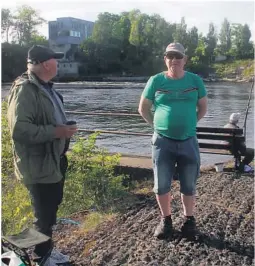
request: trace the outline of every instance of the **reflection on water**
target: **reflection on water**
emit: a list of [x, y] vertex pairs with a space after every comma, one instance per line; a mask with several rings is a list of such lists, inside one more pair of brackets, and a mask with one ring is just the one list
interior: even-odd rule
[[[145, 83], [115, 82], [86, 82], [78, 84], [55, 84], [56, 89], [63, 94], [67, 110], [72, 110], [106, 112], [128, 112], [137, 113], [138, 103]], [[251, 84], [217, 83], [210, 83], [206, 85], [208, 92], [208, 112], [205, 118], [200, 121], [198, 125], [211, 127], [216, 126], [224, 126], [228, 121], [230, 114], [234, 112], [240, 112], [242, 115], [238, 126], [242, 127], [244, 122], [245, 112], [249, 96]], [[140, 132], [152, 133], [152, 129], [139, 117], [125, 117], [89, 116], [75, 115], [67, 114], [70, 120], [76, 120], [80, 128], [91, 129], [118, 130]], [[149, 137], [114, 135], [101, 135], [97, 142], [100, 145], [105, 147], [112, 152], [119, 152], [131, 154], [149, 155], [151, 150]], [[253, 136], [254, 132], [254, 102], [252, 98], [247, 123], [247, 145], [253, 147], [254, 140]], [[231, 158], [227, 156], [223, 156], [202, 154], [202, 163], [206, 164]]]

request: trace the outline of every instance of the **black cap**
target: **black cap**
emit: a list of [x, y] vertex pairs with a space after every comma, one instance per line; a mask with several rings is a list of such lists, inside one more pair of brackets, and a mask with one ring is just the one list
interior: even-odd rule
[[45, 46], [41, 45], [34, 45], [29, 49], [28, 54], [27, 62], [33, 64], [38, 64], [43, 62], [54, 58], [56, 59], [60, 59], [64, 57], [64, 53], [60, 52], [55, 52], [49, 48]]

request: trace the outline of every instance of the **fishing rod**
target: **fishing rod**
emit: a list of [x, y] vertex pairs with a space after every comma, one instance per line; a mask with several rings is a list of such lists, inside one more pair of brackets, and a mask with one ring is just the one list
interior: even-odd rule
[[254, 82], [255, 76], [253, 76], [252, 83], [249, 96], [248, 102], [245, 113], [245, 117], [244, 124], [243, 126], [245, 139], [246, 139], [246, 126], [248, 113], [250, 105], [251, 97], [252, 97], [252, 93], [254, 86]]

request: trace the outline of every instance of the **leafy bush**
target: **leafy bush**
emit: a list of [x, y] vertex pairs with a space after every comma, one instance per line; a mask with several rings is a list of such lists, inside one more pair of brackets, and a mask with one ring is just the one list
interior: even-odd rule
[[[69, 168], [67, 175], [65, 186], [64, 198], [59, 211], [59, 216], [65, 216], [81, 210], [93, 207], [99, 210], [112, 210], [117, 199], [125, 193], [126, 189], [123, 184], [124, 175], [114, 176], [114, 167], [119, 162], [120, 155], [109, 155], [106, 150], [97, 147], [95, 143], [98, 134], [93, 134], [86, 139], [78, 138], [71, 151], [68, 155], [69, 161]], [[12, 145], [7, 119], [7, 103], [2, 101], [2, 230], [3, 234], [14, 234], [19, 232], [26, 226], [31, 225], [33, 216], [30, 199], [28, 192], [24, 185], [15, 178], [14, 173]]]
[[14, 176], [13, 156], [11, 139], [6, 116], [7, 114], [7, 103], [2, 101], [2, 230], [3, 234], [18, 233], [24, 227], [31, 223], [33, 216], [31, 207], [30, 200], [27, 190]]
[[236, 75], [238, 72], [238, 68], [243, 68], [243, 70], [241, 72], [241, 76], [245, 78], [250, 77], [254, 75], [254, 64], [253, 60], [235, 60], [237, 61], [229, 62], [217, 63], [213, 65], [213, 67], [215, 70], [216, 74], [220, 77], [227, 77], [227, 76], [232, 74]]
[[123, 196], [127, 190], [123, 185], [124, 175], [120, 175], [116, 176], [114, 173], [114, 168], [119, 161], [120, 155], [110, 155], [105, 149], [97, 147], [95, 143], [98, 133], [91, 134], [88, 139], [77, 138], [76, 143], [73, 145], [72, 150], [68, 155], [69, 164], [69, 168], [65, 185], [64, 199], [60, 209], [60, 215], [67, 215], [73, 212], [81, 210], [85, 208], [89, 208], [93, 207], [99, 210], [108, 210], [114, 207], [114, 203], [118, 197]]

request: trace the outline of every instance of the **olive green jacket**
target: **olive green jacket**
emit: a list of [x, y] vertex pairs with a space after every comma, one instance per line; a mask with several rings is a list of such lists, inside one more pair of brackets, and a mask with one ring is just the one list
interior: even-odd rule
[[19, 180], [20, 178], [25, 184], [48, 183], [55, 183], [60, 181], [63, 177], [60, 170], [60, 166], [61, 148], [66, 140], [64, 139], [55, 139], [55, 131], [56, 121], [54, 115], [54, 107], [49, 95], [41, 88], [41, 84], [36, 77], [36, 76], [31, 73], [25, 73], [15, 80], [11, 88], [8, 100], [8, 109], [7, 116], [13, 142], [15, 173]]

